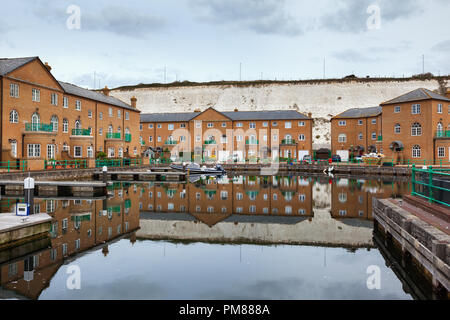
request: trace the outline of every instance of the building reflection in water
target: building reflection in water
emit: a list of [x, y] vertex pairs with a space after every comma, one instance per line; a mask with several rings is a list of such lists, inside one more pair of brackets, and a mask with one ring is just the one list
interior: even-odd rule
[[[111, 243], [127, 237], [131, 243], [136, 242], [136, 233], [148, 217], [153, 221], [184, 221], [188, 223], [203, 225], [208, 230], [221, 223], [236, 225], [249, 223], [257, 227], [264, 225], [267, 233], [267, 227], [281, 225], [294, 226], [306, 221], [310, 222], [315, 219], [315, 215], [324, 213], [329, 216], [329, 220], [337, 221], [350, 218], [368, 221], [372, 221], [371, 206], [373, 196], [382, 197], [399, 196], [408, 191], [408, 184], [370, 180], [341, 179], [331, 180], [322, 178], [293, 176], [287, 177], [236, 176], [217, 179], [200, 179], [193, 183], [145, 183], [139, 184], [117, 183], [109, 187], [109, 199], [92, 200], [74, 199], [59, 200], [45, 199], [35, 199], [35, 212], [46, 212], [54, 218], [49, 239], [38, 239], [23, 250], [0, 252], [0, 297], [9, 297], [37, 299], [42, 291], [49, 286], [51, 279], [62, 265], [75, 259], [85, 252], [97, 250], [106, 257], [111, 254]], [[13, 212], [17, 200], [9, 199], [1, 199], [1, 212]], [[273, 229], [283, 237], [290, 237], [297, 229], [285, 229], [286, 233]], [[262, 229], [255, 229], [256, 238]], [[370, 230], [364, 234], [366, 238], [371, 234]], [[313, 222], [309, 227], [314, 228]]]

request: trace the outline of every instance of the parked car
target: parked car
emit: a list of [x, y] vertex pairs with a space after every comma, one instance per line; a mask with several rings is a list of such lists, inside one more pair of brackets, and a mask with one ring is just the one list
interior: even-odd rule
[[311, 155], [304, 155], [302, 161], [305, 162], [310, 163], [312, 162], [312, 158]]
[[341, 157], [338, 155], [333, 155], [332, 158], [332, 162], [341, 162]]

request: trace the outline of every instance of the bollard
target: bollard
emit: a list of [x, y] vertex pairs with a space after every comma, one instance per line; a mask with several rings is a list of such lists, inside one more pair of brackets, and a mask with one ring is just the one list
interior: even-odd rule
[[106, 183], [107, 181], [107, 170], [108, 172], [107, 166], [103, 166], [102, 170], [103, 176], [103, 183]]
[[25, 202], [28, 206], [28, 214], [34, 214], [34, 190], [35, 186], [34, 179], [30, 177], [24, 179], [24, 192]]

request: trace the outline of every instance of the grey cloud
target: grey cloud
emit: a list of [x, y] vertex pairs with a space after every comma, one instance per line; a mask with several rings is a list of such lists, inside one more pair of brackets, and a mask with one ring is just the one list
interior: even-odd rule
[[292, 36], [297, 36], [303, 33], [299, 25], [294, 18], [285, 12], [285, 0], [230, 0], [226, 1], [220, 0], [191, 0], [190, 3], [193, 10], [203, 12], [196, 18], [211, 23], [233, 25], [237, 28], [249, 30], [259, 34], [274, 34]]
[[432, 51], [437, 51], [448, 52], [446, 53], [450, 52], [450, 40], [446, 40], [446, 41], [441, 42], [432, 47]]
[[362, 63], [375, 62], [379, 60], [379, 58], [375, 58], [364, 55], [361, 53], [351, 49], [347, 49], [347, 50], [338, 51], [333, 53], [333, 57], [337, 59], [342, 61], [349, 62]]
[[338, 10], [321, 18], [320, 27], [329, 30], [343, 32], [358, 33], [368, 31], [367, 26], [367, 20], [370, 16], [367, 12], [368, 6], [375, 4], [379, 5], [381, 17], [381, 28], [385, 22], [391, 22], [401, 18], [408, 18], [419, 10], [418, 0], [400, 0], [396, 1], [386, 0], [380, 0], [376, 1], [372, 0], [340, 0], [337, 4]]

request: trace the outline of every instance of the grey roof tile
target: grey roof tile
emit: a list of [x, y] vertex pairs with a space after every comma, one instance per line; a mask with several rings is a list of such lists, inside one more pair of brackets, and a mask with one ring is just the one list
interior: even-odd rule
[[338, 119], [361, 118], [372, 117], [380, 115], [382, 112], [382, 108], [380, 107], [370, 107], [368, 108], [354, 108], [347, 110], [340, 114], [339, 114], [331, 119]]
[[38, 58], [39, 57], [25, 57], [23, 58], [1, 58], [0, 61], [0, 76], [4, 76], [15, 70], [20, 67]]
[[409, 102], [423, 100], [435, 99], [437, 100], [450, 101], [450, 99], [436, 93], [430, 90], [422, 88], [420, 88], [410, 92], [393, 99], [385, 102], [380, 105], [396, 104], [405, 102]]
[[225, 115], [235, 121], [240, 120], [244, 121], [247, 120], [290, 120], [288, 119], [297, 120], [309, 120], [309, 117], [294, 110], [269, 110], [267, 111], [248, 111], [226, 112], [221, 112]]
[[150, 122], [178, 122], [189, 121], [199, 114], [201, 114], [197, 112], [192, 112], [188, 113], [153, 113], [141, 114], [140, 118], [142, 123], [143, 122], [145, 123]]

